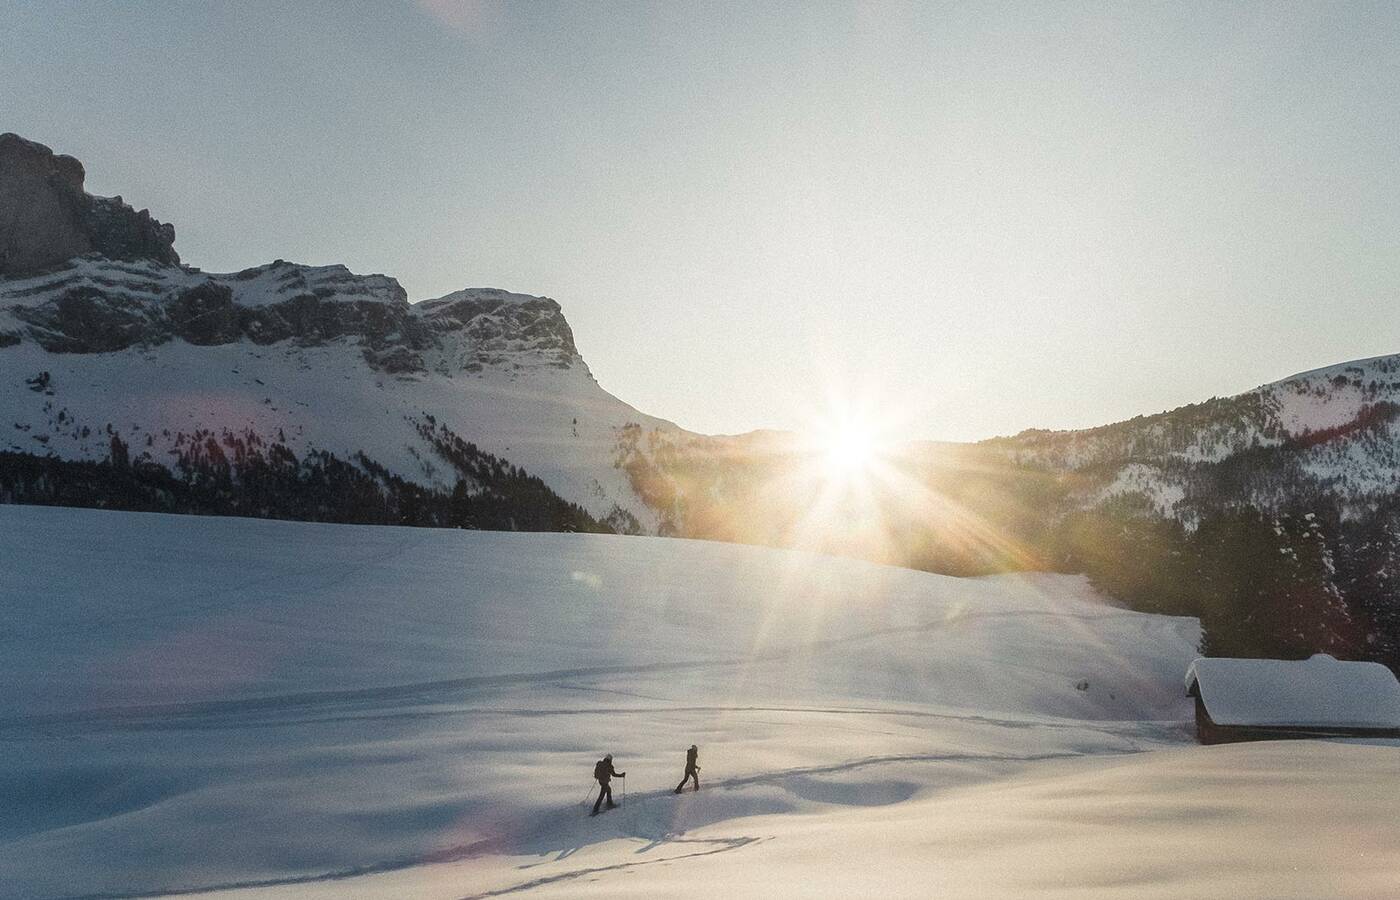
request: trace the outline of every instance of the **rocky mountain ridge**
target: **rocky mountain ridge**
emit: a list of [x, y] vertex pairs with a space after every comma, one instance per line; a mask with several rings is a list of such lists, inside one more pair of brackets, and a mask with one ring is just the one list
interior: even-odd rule
[[149, 260], [120, 261], [90, 254], [74, 258], [39, 275], [0, 280], [0, 343], [13, 344], [28, 338], [52, 353], [98, 353], [153, 347], [176, 340], [203, 347], [247, 341], [264, 347], [288, 340], [303, 348], [346, 339], [357, 343], [370, 367], [391, 374], [421, 374], [429, 370], [479, 372], [488, 366], [526, 367], [540, 365], [567, 368], [584, 365], [556, 301], [493, 289], [466, 290], [412, 305], [397, 280], [383, 275], [354, 275], [341, 265], [309, 266], [281, 261], [228, 274], [207, 274], [196, 269]]

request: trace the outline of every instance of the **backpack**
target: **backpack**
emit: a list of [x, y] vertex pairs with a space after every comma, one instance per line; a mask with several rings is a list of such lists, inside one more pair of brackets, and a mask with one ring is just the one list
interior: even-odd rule
[[593, 776], [596, 780], [602, 780], [606, 777], [608, 777], [606, 760], [599, 760], [595, 765]]

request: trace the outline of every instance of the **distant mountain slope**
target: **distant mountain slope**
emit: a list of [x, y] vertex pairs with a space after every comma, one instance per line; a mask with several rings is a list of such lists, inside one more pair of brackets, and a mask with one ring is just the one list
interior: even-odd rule
[[[984, 490], [992, 480], [1005, 490], [1015, 482], [1035, 482], [1041, 501], [1053, 501], [1041, 510], [1059, 518], [1074, 510], [1132, 507], [1146, 517], [1169, 518], [1193, 528], [1202, 518], [1230, 507], [1278, 512], [1318, 503], [1335, 505], [1346, 518], [1363, 517], [1390, 503], [1400, 489], [1400, 354], [1331, 366], [1268, 384], [1248, 392], [1091, 429], [1064, 431], [1032, 430], [971, 444], [921, 443], [887, 449], [884, 463], [917, 484], [964, 495], [968, 480]], [[639, 492], [663, 513], [663, 526], [677, 534], [692, 534], [710, 527], [716, 518], [737, 519], [736, 514], [697, 511], [696, 504], [754, 504], [759, 493], [771, 494], [771, 481], [814, 456], [813, 446], [799, 436], [775, 432], [725, 437], [655, 432], [641, 428], [622, 433], [621, 458]], [[950, 476], [965, 484], [940, 484]], [[809, 499], [798, 491], [796, 503]]]
[[[1339, 502], [1349, 514], [1370, 511], [1400, 490], [1400, 356], [1391, 355], [1337, 365], [1297, 375], [1242, 394], [1088, 430], [1063, 432], [1029, 431], [1013, 437], [984, 442], [984, 446], [1022, 465], [1086, 476], [1090, 490], [1081, 490], [1078, 499], [1085, 506], [1119, 497], [1137, 496], [1161, 514], [1190, 522], [1224, 502], [1277, 510], [1309, 494], [1324, 495]], [[1235, 460], [1246, 459], [1251, 477], [1234, 488], [1224, 482], [1236, 474]]]
[[634, 429], [624, 432], [620, 458], [637, 492], [661, 513], [663, 533], [819, 549], [961, 576], [1026, 568], [1089, 573], [1101, 588], [1139, 609], [1199, 616], [1213, 653], [1304, 656], [1319, 650], [1375, 658], [1400, 667], [1400, 356], [1386, 356], [1309, 372], [1233, 396], [1093, 429], [1061, 432], [1034, 431], [972, 444], [919, 444], [889, 449], [852, 495], [825, 486], [813, 448], [795, 437], [765, 433], [726, 439]]
[[[329, 456], [373, 479], [392, 477], [443, 496], [463, 481], [469, 493], [483, 488], [460, 457], [479, 451], [540, 478], [555, 494], [618, 531], [655, 531], [657, 521], [613, 463], [618, 431], [629, 424], [674, 431], [670, 423], [642, 414], [600, 388], [577, 351], [559, 305], [550, 299], [475, 288], [412, 305], [394, 278], [352, 274], [342, 266], [313, 267], [280, 261], [235, 273], [211, 274], [180, 265], [166, 254], [118, 259], [91, 252], [34, 271], [9, 272], [0, 283], [0, 451], [70, 461], [106, 461], [118, 440], [130, 462], [190, 473], [202, 467], [227, 468], [234, 492], [247, 455]], [[40, 500], [44, 485], [16, 484], [12, 476], [9, 499]], [[65, 181], [52, 189], [66, 199], [74, 188]], [[12, 230], [33, 224], [23, 219], [6, 223]]]

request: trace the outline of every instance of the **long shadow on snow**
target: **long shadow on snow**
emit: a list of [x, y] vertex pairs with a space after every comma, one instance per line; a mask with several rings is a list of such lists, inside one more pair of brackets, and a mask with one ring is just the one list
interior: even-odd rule
[[[690, 830], [749, 815], [770, 815], [797, 811], [796, 803], [778, 802], [771, 797], [717, 804], [688, 817], [683, 827], [676, 827], [676, 818], [662, 809], [665, 803], [676, 801], [671, 791], [663, 790], [630, 796], [625, 805], [594, 820], [580, 806], [572, 806], [558, 812], [559, 818], [535, 823], [535, 827], [507, 837], [470, 842], [427, 853], [401, 857], [333, 871], [283, 877], [176, 886], [133, 892], [101, 892], [73, 895], [64, 900], [128, 900], [241, 889], [282, 887], [339, 881], [491, 855], [542, 856], [556, 853], [555, 863], [585, 847], [617, 839], [640, 839], [648, 842], [637, 854], [678, 843], [701, 843], [719, 846], [650, 860], [570, 870], [470, 896], [474, 898], [497, 896], [598, 873], [736, 850], [762, 839], [752, 836], [703, 838], [682, 838]], [[684, 794], [681, 799], [705, 799], [723, 791], [766, 785], [782, 786], [783, 782], [886, 765], [916, 763], [995, 763], [1018, 764], [1081, 757], [1083, 753], [1056, 753], [1017, 755], [943, 753], [873, 756], [835, 764], [795, 768], [711, 782], [698, 794]], [[827, 792], [819, 801], [843, 805], [866, 805], [857, 797], [841, 797], [846, 791]], [[810, 799], [812, 791], [804, 784], [793, 795]], [[577, 823], [561, 829], [560, 821]]]

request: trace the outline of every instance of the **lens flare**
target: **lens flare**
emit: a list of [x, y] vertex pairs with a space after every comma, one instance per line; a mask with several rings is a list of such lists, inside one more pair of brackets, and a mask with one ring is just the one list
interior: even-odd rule
[[838, 479], [845, 479], [867, 472], [875, 461], [875, 438], [869, 430], [859, 425], [846, 425], [834, 430], [825, 442], [827, 446], [823, 457], [828, 476]]

